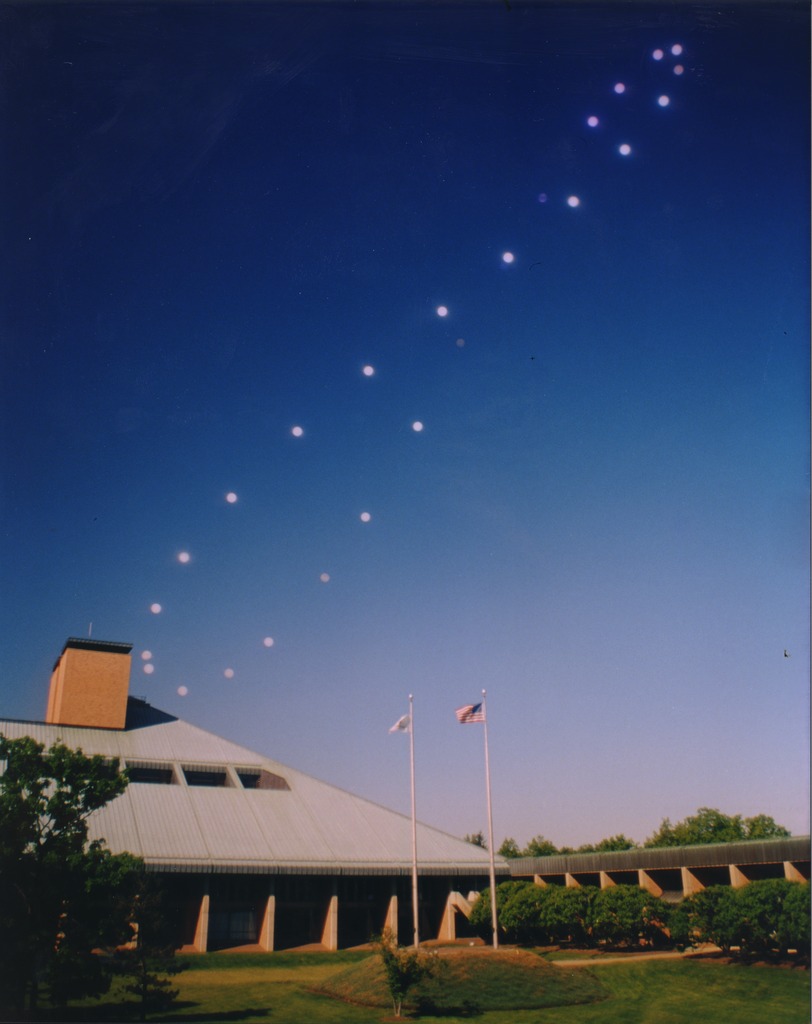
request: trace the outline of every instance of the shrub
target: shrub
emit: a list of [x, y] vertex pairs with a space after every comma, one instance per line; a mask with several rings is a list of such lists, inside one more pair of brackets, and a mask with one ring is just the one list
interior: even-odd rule
[[810, 884], [806, 883], [791, 883], [784, 898], [776, 931], [779, 947], [783, 951], [794, 949], [800, 954], [810, 955]]
[[681, 913], [686, 923], [688, 941], [713, 943], [726, 952], [734, 945], [740, 945], [740, 928], [739, 913], [736, 896], [737, 891], [727, 886], [712, 886], [689, 897], [682, 905]]
[[386, 930], [381, 937], [374, 941], [382, 960], [387, 984], [392, 1001], [395, 1016], [400, 1018], [403, 1001], [410, 989], [420, 981], [434, 973], [435, 961], [416, 949], [406, 949], [398, 946], [390, 931]]
[[585, 887], [577, 888], [569, 888], [558, 886], [550, 886], [544, 890], [546, 896], [540, 913], [540, 925], [546, 941], [557, 943], [569, 942], [576, 945], [592, 945], [592, 910], [594, 901], [598, 893], [597, 889]]
[[511, 890], [499, 912], [498, 922], [509, 941], [525, 944], [541, 942], [539, 921], [547, 890], [530, 882], [520, 882]]
[[[469, 923], [479, 936], [483, 938], [490, 937], [492, 930], [492, 922], [490, 896], [490, 888], [485, 888], [474, 904], [469, 919]], [[505, 881], [496, 886], [497, 914], [501, 928], [501, 916], [506, 903], [516, 890], [526, 887], [534, 888], [533, 883], [525, 881]]]
[[735, 946], [745, 955], [777, 953], [785, 954], [791, 948], [808, 955], [810, 938], [810, 907], [809, 884], [792, 882], [782, 879], [767, 879], [752, 882], [738, 890], [725, 886], [712, 886], [687, 898], [671, 916], [672, 939], [679, 944], [694, 942], [711, 942], [727, 953]]
[[669, 914], [667, 906], [662, 900], [635, 886], [620, 885], [596, 891], [592, 905], [591, 921], [593, 937], [613, 946], [624, 946], [644, 944], [654, 944], [664, 938], [664, 929], [667, 924]]

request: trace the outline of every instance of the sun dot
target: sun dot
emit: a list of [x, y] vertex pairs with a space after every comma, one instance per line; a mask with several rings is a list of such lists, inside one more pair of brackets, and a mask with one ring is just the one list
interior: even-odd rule
[[572, 195], [567, 198], [567, 205], [573, 208], [577, 208], [580, 204], [580, 200], [578, 196]]
[[589, 127], [597, 127], [599, 124], [599, 120], [597, 116], [593, 115], [587, 118], [587, 123]]
[[191, 557], [189, 552], [183, 551], [178, 554], [177, 558], [180, 563], [185, 564], [189, 563]]
[[236, 503], [238, 499], [236, 492], [228, 492], [226, 495], [226, 501], [231, 504]]
[[141, 654], [141, 658], [145, 661], [148, 661], [152, 659], [152, 652], [148, 650], [144, 650]]
[[618, 150], [620, 154], [626, 156], [630, 155], [631, 151], [631, 145], [623, 143], [619, 146]]
[[189, 692], [187, 687], [182, 685], [177, 688], [177, 692], [180, 696], [185, 697]]
[[684, 72], [684, 66], [678, 63], [673, 69], [673, 73], [676, 75], [682, 75]]
[[442, 305], [437, 307], [436, 312], [439, 317], [446, 317], [448, 314], [448, 308]]
[[670, 98], [666, 95], [660, 95], [657, 101], [659, 106], [663, 107], [667, 107], [670, 103]]
[[226, 668], [223, 673], [225, 677], [226, 678], [230, 679], [234, 677], [234, 670], [231, 668]]
[[511, 264], [514, 262], [515, 258], [514, 254], [508, 251], [507, 251], [502, 254], [502, 261], [506, 264]]
[[674, 44], [671, 48], [671, 54], [675, 56], [680, 56], [683, 52], [683, 46], [680, 44]]
[[158, 603], [154, 603], [150, 605], [150, 611], [154, 614], [159, 614], [162, 610], [162, 606]]
[[663, 59], [664, 55], [664, 51], [660, 48], [656, 48], [652, 53], [653, 60], [659, 61]]
[[371, 522], [371, 514], [368, 512], [362, 512], [360, 515], [360, 520], [365, 523]]
[[324, 572], [325, 573], [321, 573], [319, 578], [321, 582], [326, 583], [330, 582], [330, 576], [328, 573]]
[[303, 427], [296, 425], [291, 430], [291, 434], [295, 437], [302, 437], [304, 433]]
[[365, 365], [362, 371], [365, 376], [369, 377], [373, 376], [375, 372], [374, 368], [370, 365]]
[[614, 85], [614, 92], [619, 95], [624, 93], [626, 91], [626, 87], [624, 83], [619, 82]]
[[420, 421], [414, 421], [412, 424], [412, 428], [414, 432], [422, 432], [424, 428], [424, 424]]
[[145, 674], [152, 674], [155, 670], [155, 665], [148, 663], [143, 666], [143, 670]]
[[263, 645], [267, 648], [271, 648], [274, 644], [274, 639], [268, 636], [263, 639]]

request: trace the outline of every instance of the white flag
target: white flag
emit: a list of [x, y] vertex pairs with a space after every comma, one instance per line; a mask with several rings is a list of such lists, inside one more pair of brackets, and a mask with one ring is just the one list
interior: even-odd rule
[[407, 714], [401, 717], [389, 730], [390, 733], [399, 732], [411, 732], [411, 716]]

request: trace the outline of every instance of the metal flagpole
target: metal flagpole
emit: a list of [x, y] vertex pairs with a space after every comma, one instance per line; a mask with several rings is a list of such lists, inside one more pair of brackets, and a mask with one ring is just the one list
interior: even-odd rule
[[498, 949], [498, 931], [495, 874], [494, 845], [490, 777], [486, 699], [486, 690], [482, 689], [482, 702], [484, 735], [486, 783], [488, 826], [488, 846], [490, 857], [490, 883], [493, 941], [493, 948]]
[[413, 695], [409, 694], [410, 730], [410, 758], [411, 792], [412, 840], [412, 900], [413, 922], [413, 944], [415, 949], [419, 948], [419, 916], [418, 893], [417, 858], [417, 843], [415, 789], [414, 744], [414, 726]]

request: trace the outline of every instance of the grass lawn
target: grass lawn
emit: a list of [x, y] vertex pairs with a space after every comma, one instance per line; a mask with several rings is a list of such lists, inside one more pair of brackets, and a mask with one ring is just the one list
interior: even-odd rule
[[[605, 997], [600, 1002], [535, 1009], [492, 1010], [473, 1017], [423, 1015], [419, 1020], [439, 1024], [457, 1024], [474, 1019], [484, 1024], [734, 1024], [809, 1024], [809, 975], [807, 971], [682, 960], [654, 960], [559, 970], [596, 977]], [[334, 954], [216, 954], [188, 958], [189, 969], [173, 980], [181, 994], [177, 1006], [159, 1020], [187, 1024], [221, 1021], [245, 1024], [374, 1024], [392, 1020], [391, 1009], [353, 1005], [312, 991], [370, 954], [349, 952]], [[91, 1022], [138, 1019], [131, 1011], [126, 1012], [113, 990], [104, 1001], [71, 1007], [67, 1015], [48, 1017], [44, 1011], [41, 1020]]]
[[[809, 1019], [809, 973], [802, 971], [733, 965], [709, 962], [652, 960], [592, 968], [611, 995], [605, 1003], [582, 1007], [564, 1007], [556, 1011], [554, 1024], [695, 1024], [806, 1024]], [[527, 1017], [526, 1024], [535, 1018]]]

